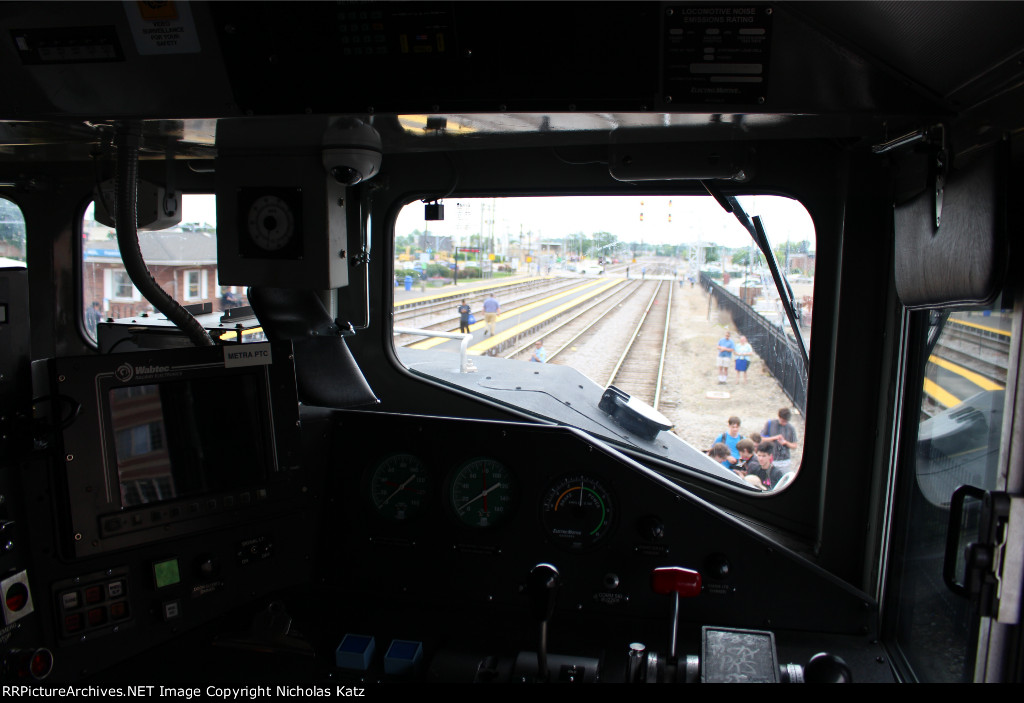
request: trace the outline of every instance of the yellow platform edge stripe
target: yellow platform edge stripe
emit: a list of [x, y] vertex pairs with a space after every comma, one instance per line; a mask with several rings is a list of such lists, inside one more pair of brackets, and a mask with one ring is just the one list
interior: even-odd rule
[[947, 408], [953, 407], [962, 402], [961, 400], [950, 393], [928, 378], [924, 379], [923, 389], [925, 393]]
[[[496, 334], [470, 347], [468, 353], [475, 355], [482, 355], [486, 350], [499, 344], [544, 321], [557, 316], [569, 309], [580, 305], [586, 301], [600, 294], [608, 289], [621, 283], [619, 279], [610, 279], [588, 293], [556, 307], [544, 313]], [[541, 301], [528, 307], [535, 307], [544, 301]], [[518, 308], [516, 312], [509, 315], [519, 313]]]
[[951, 362], [932, 355], [929, 357], [929, 361], [970, 381], [984, 390], [992, 391], [1004, 389], [1004, 387], [994, 382], [975, 372], [971, 371]]
[[1012, 336], [1011, 332], [996, 328], [954, 318], [948, 318], [948, 322], [954, 323], [986, 331], [1008, 337]]
[[[578, 293], [595, 283], [592, 281], [532, 303], [515, 309], [504, 315], [518, 315], [562, 297]], [[452, 340], [442, 337], [431, 337], [411, 345], [407, 348], [423, 350], [431, 348]], [[470, 326], [470, 331], [481, 329], [487, 322], [479, 321]], [[491, 339], [502, 339], [502, 333], [498, 333]], [[595, 294], [591, 294], [579, 300], [585, 300]], [[503, 317], [499, 314], [499, 320]]]
[[465, 284], [465, 288], [457, 288], [453, 286], [452, 289], [417, 298], [411, 298], [404, 300], [394, 302], [394, 307], [398, 307], [418, 303], [429, 302], [434, 300], [452, 297], [457, 297], [461, 294], [471, 294], [483, 289], [516, 285], [533, 281], [544, 280], [551, 277], [537, 276], [532, 277], [511, 279], [505, 283], [496, 284], [493, 282], [478, 282]]

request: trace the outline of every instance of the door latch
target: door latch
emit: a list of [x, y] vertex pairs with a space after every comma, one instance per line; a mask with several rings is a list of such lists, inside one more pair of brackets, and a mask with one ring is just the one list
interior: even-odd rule
[[[1001, 492], [990, 492], [967, 484], [955, 490], [951, 499], [943, 572], [943, 578], [947, 586], [953, 593], [975, 601], [981, 617], [995, 617], [999, 622], [1014, 624], [1019, 621], [1021, 580], [1024, 575], [1024, 555], [1019, 547], [1024, 536], [1024, 499]], [[957, 580], [957, 557], [963, 526], [977, 521], [977, 541], [969, 542], [965, 550], [963, 582]], [[981, 502], [976, 510], [965, 512], [964, 507], [967, 498]]]

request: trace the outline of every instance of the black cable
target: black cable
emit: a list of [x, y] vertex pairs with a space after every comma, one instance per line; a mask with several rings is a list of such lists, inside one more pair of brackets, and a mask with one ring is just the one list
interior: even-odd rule
[[[74, 420], [81, 413], [82, 405], [72, 397], [65, 395], [58, 395], [54, 396], [43, 396], [32, 399], [32, 404], [35, 405], [43, 403], [56, 401], [69, 407], [70, 411], [66, 415], [62, 415], [58, 418], [58, 422], [51, 429], [55, 431], [62, 431], [70, 427]], [[43, 429], [50, 429], [46, 425], [42, 425]]]
[[157, 284], [150, 273], [142, 255], [137, 228], [138, 151], [141, 138], [141, 126], [138, 122], [120, 123], [115, 139], [117, 150], [117, 166], [115, 178], [116, 230], [118, 244], [126, 271], [130, 279], [143, 296], [189, 337], [195, 346], [214, 346], [215, 342], [197, 320]]

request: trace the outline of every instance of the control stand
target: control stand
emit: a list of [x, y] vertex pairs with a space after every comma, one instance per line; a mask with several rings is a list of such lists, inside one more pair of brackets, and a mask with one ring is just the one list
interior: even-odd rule
[[531, 569], [523, 592], [529, 598], [531, 615], [539, 624], [539, 639], [537, 652], [519, 652], [513, 670], [513, 680], [528, 682], [592, 683], [597, 681], [599, 662], [594, 658], [560, 655], [549, 655], [547, 649], [548, 624], [553, 614], [561, 582], [557, 568], [551, 564], [541, 563]]

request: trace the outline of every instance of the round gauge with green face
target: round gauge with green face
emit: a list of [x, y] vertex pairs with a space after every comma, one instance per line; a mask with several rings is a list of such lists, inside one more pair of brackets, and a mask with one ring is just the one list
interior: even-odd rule
[[396, 454], [385, 459], [373, 470], [370, 480], [370, 494], [371, 502], [382, 517], [392, 520], [404, 520], [414, 517], [423, 511], [429, 498], [430, 479], [423, 462], [411, 454]]
[[489, 528], [500, 524], [511, 517], [514, 507], [515, 480], [512, 472], [496, 460], [483, 458], [471, 461], [459, 468], [453, 477], [449, 494], [451, 507], [459, 520], [466, 525], [477, 528]]

